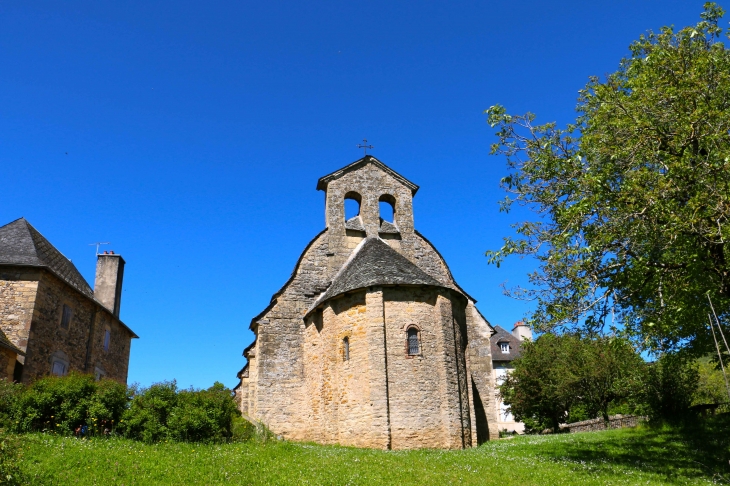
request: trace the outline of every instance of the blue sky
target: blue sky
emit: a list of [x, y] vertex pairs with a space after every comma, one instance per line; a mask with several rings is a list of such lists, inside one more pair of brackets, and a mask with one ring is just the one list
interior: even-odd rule
[[324, 226], [324, 193], [314, 190], [317, 179], [361, 157], [355, 146], [365, 137], [375, 146], [371, 153], [422, 188], [414, 199], [415, 226], [441, 250], [459, 284], [478, 300], [478, 307], [491, 322], [508, 328], [528, 310], [527, 304], [503, 297], [500, 286], [523, 282], [533, 263], [514, 259], [498, 269], [487, 265], [484, 251], [498, 248], [513, 223], [525, 214], [498, 212], [499, 181], [505, 174], [504, 160], [487, 155], [494, 136], [481, 112], [497, 102], [516, 113], [533, 111], [540, 121], [571, 121], [578, 92], [590, 76], [613, 72], [632, 41], [649, 29], [697, 23], [702, 1], [513, 2], [348, 2], [26, 1], [0, 3], [0, 225], [24, 216], [80, 269], [93, 285], [95, 241], [106, 241], [127, 260], [121, 318], [142, 337], [133, 342], [129, 381], [144, 384], [175, 378], [181, 386], [205, 387], [218, 380], [232, 387], [244, 362], [241, 351], [253, 338], [247, 325], [287, 279], [302, 249]]

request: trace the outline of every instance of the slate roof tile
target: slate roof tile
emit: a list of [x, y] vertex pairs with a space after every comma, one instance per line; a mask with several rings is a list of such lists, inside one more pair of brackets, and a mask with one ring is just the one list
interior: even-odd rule
[[381, 217], [379, 231], [380, 233], [389, 234], [398, 234], [400, 233], [397, 227], [393, 224], [389, 222], [384, 220]]
[[0, 228], [0, 265], [4, 264], [34, 266], [47, 268], [70, 285], [87, 296], [93, 298], [93, 291], [89, 285], [70, 260], [64, 256], [23, 217]]
[[361, 219], [359, 215], [358, 215], [346, 221], [345, 226], [346, 229], [350, 230], [363, 231], [364, 233], [365, 229]]
[[[511, 361], [517, 358], [521, 355], [521, 340], [501, 327], [499, 326], [494, 326], [495, 334], [491, 335], [490, 342], [491, 352], [493, 361]], [[499, 345], [500, 342], [505, 342], [509, 343], [509, 353], [503, 353]]]
[[427, 274], [405, 257], [393, 249], [381, 239], [376, 237], [370, 237], [363, 240], [335, 277], [329, 288], [315, 303], [311, 308], [308, 314], [325, 301], [331, 298], [349, 291], [376, 285], [427, 285], [445, 287], [441, 283]]

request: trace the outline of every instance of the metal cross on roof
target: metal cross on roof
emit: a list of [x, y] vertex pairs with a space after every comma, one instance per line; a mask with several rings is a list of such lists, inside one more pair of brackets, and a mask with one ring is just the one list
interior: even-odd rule
[[359, 144], [358, 143], [357, 148], [362, 148], [364, 151], [364, 155], [367, 155], [367, 149], [372, 149], [374, 148], [373, 145], [368, 145], [367, 143], [367, 139], [363, 139], [363, 144]]

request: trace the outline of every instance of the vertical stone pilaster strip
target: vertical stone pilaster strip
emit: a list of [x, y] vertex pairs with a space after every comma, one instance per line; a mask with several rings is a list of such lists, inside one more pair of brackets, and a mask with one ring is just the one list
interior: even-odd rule
[[442, 365], [444, 376], [442, 380], [442, 413], [445, 436], [444, 448], [463, 448], [462, 412], [460, 405], [461, 398], [459, 392], [458, 357], [455, 353], [452, 302], [440, 294], [437, 298], [437, 321], [442, 340]]
[[369, 376], [371, 393], [370, 398], [372, 412], [370, 418], [372, 428], [371, 447], [391, 449], [391, 432], [389, 410], [388, 379], [387, 368], [386, 344], [387, 340], [384, 318], [385, 314], [382, 287], [373, 287], [366, 294], [367, 337], [369, 352]]

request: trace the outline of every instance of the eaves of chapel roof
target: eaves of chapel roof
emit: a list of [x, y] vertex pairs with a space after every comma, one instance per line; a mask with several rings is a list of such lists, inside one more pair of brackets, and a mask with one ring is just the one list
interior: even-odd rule
[[448, 288], [425, 272], [378, 237], [368, 237], [361, 242], [334, 278], [331, 285], [315, 302], [307, 313], [308, 315], [327, 300], [350, 291], [374, 286], [409, 285], [424, 285]]
[[413, 196], [420, 187], [413, 183], [371, 155], [367, 155], [362, 158], [340, 169], [320, 178], [318, 181], [316, 189], [326, 191], [328, 183], [337, 179], [348, 173], [364, 167], [366, 165], [371, 164], [377, 167], [397, 180], [411, 190]]

